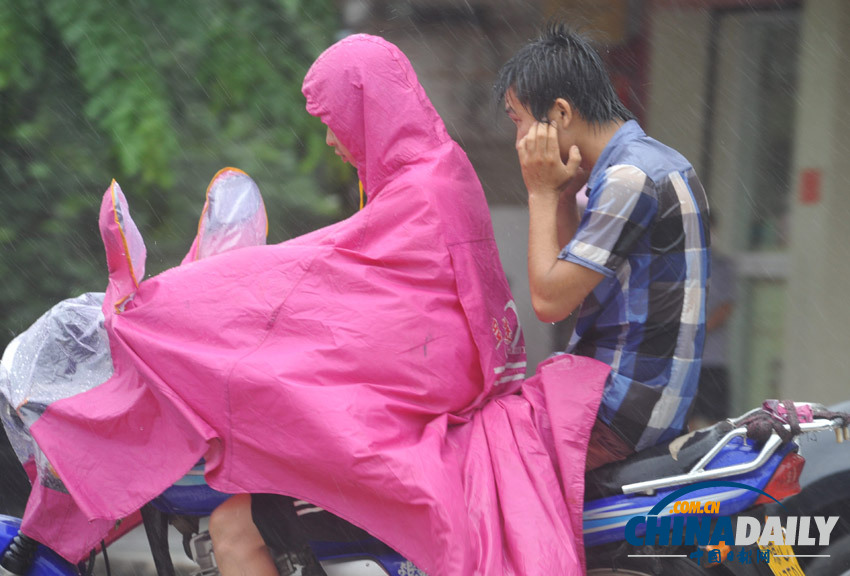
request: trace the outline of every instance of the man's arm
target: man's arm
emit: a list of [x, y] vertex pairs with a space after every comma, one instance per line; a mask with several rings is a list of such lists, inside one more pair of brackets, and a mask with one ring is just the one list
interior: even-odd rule
[[528, 264], [530, 288], [533, 308], [540, 321], [553, 322], [562, 320], [575, 310], [589, 293], [604, 277], [601, 273], [571, 262], [558, 259], [562, 247], [574, 236], [578, 222], [575, 196], [583, 183], [579, 167], [581, 156], [576, 146], [571, 147], [567, 164], [562, 163], [555, 127], [540, 122], [533, 126], [525, 137], [517, 143], [518, 155], [529, 197], [529, 215], [530, 219]]
[[558, 242], [561, 247], [565, 246], [574, 238], [578, 224], [578, 209], [576, 195], [565, 192], [562, 192], [559, 199], [557, 219], [558, 235]]

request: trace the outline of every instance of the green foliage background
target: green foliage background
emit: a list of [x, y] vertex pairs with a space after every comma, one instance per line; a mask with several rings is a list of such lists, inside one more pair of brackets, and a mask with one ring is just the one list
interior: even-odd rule
[[322, 123], [306, 114], [299, 85], [314, 58], [333, 41], [338, 25], [332, 0], [73, 0], [0, 0], [0, 347], [58, 301], [88, 291], [102, 291], [106, 285], [106, 266], [96, 221], [101, 197], [113, 177], [120, 183], [148, 248], [147, 272], [152, 275], [178, 263], [192, 242], [209, 180], [223, 166], [237, 166], [253, 176], [264, 195], [270, 221], [270, 242], [278, 242], [334, 220], [343, 212], [341, 197], [351, 178], [326, 151]]

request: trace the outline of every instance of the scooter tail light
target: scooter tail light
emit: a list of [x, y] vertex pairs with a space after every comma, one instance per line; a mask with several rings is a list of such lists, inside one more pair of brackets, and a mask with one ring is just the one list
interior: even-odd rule
[[[764, 492], [773, 496], [777, 501], [799, 493], [801, 490], [799, 483], [799, 479], [805, 463], [805, 459], [796, 452], [789, 452], [782, 460], [771, 478], [765, 487]], [[773, 501], [769, 498], [761, 494], [754, 503], [757, 504], [766, 504]]]

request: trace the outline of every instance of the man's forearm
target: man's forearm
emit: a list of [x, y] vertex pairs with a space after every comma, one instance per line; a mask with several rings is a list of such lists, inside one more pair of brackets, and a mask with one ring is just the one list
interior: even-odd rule
[[[584, 266], [570, 262], [562, 261], [558, 258], [562, 248], [558, 235], [566, 233], [574, 235], [577, 224], [577, 214], [574, 203], [559, 203], [557, 194], [543, 194], [539, 195], [529, 192], [529, 212], [530, 216], [528, 264], [529, 268], [529, 284], [533, 308], [538, 318], [545, 322], [556, 322], [562, 320], [578, 307], [586, 296], [604, 278], [601, 273]], [[567, 222], [560, 222], [566, 218]], [[572, 216], [570, 220], [567, 213]]]
[[558, 203], [557, 224], [559, 249], [563, 249], [573, 238], [576, 232], [578, 224], [578, 212], [576, 199], [575, 195], [569, 194], [563, 194]]
[[555, 297], [548, 281], [550, 272], [557, 262], [561, 248], [560, 239], [562, 226], [558, 221], [562, 219], [558, 195], [550, 193], [538, 194], [531, 192], [529, 196], [529, 230], [528, 263], [529, 282], [533, 306], [540, 317], [541, 305]]

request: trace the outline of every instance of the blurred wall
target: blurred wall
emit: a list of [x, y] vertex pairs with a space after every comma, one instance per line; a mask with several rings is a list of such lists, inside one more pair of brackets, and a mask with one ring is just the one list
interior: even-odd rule
[[644, 128], [651, 136], [676, 149], [689, 159], [699, 173], [704, 172], [700, 163], [701, 157], [704, 119], [706, 114], [705, 85], [708, 66], [709, 38], [709, 18], [704, 11], [696, 9], [680, 10], [659, 10], [653, 13], [648, 25], [650, 38], [647, 110]]
[[[713, 213], [719, 214], [719, 225], [712, 235], [713, 248], [735, 256], [739, 271], [739, 299], [736, 308], [731, 360], [737, 380], [733, 396], [736, 409], [747, 409], [765, 397], [774, 396], [833, 403], [850, 397], [845, 379], [850, 363], [845, 349], [850, 340], [850, 309], [844, 297], [850, 273], [840, 256], [850, 237], [845, 215], [850, 213], [846, 156], [850, 152], [849, 117], [844, 100], [850, 86], [847, 70], [850, 41], [842, 32], [850, 22], [850, 4], [839, 0], [751, 4], [729, 1], [694, 0], [687, 2], [657, 1], [651, 4], [647, 20], [650, 48], [646, 129], [651, 135], [683, 152], [695, 164], [706, 185]], [[754, 16], [778, 17], [782, 14], [794, 19], [799, 37], [779, 38], [777, 42], [796, 42], [799, 47], [794, 63], [753, 53]], [[780, 126], [762, 126], [764, 111], [789, 94], [764, 92], [765, 67], [791, 67], [795, 75], [791, 108]], [[768, 147], [783, 144], [777, 130], [789, 141], [788, 165], [775, 168], [788, 171], [787, 183], [765, 190], [772, 179], [758, 159]], [[753, 221], [772, 218], [763, 202], [787, 203], [787, 213], [770, 226], [779, 239], [766, 247], [753, 246]]]
[[[803, 4], [802, 50], [799, 65], [800, 76], [794, 154], [795, 190], [791, 221], [790, 274], [787, 307], [784, 390], [826, 402], [850, 399], [848, 379], [850, 372], [850, 306], [847, 295], [850, 288], [850, 268], [845, 258], [850, 241], [850, 204], [848, 162], [850, 151], [850, 115], [846, 98], [850, 91], [850, 38], [846, 32], [850, 23], [850, 4], [842, 0], [812, 0]], [[806, 173], [820, 175], [819, 190], [804, 191]]]

